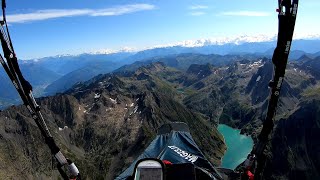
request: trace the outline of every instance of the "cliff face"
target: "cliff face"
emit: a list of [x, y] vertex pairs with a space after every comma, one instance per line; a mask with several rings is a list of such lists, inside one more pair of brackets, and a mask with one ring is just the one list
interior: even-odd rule
[[[65, 94], [40, 99], [39, 103], [42, 108], [42, 112], [54, 137], [65, 154], [76, 162], [85, 179], [111, 179], [117, 175], [144, 150], [156, 135], [156, 129], [164, 123], [174, 121], [181, 121], [187, 123], [196, 142], [211, 162], [218, 166], [226, 148], [222, 137], [215, 127], [211, 125], [198, 114], [190, 111], [178, 100], [176, 91], [166, 82], [154, 76], [149, 72], [162, 71], [165, 67], [159, 63], [149, 67], [140, 69], [129, 77], [122, 77], [110, 75], [102, 75], [87, 83], [76, 86]], [[0, 177], [7, 179], [15, 178], [22, 179], [36, 179], [50, 177], [58, 177], [57, 171], [54, 170], [49, 150], [44, 143], [39, 131], [23, 105], [0, 112]]]
[[[290, 115], [288, 119], [281, 119], [278, 123], [271, 142], [271, 154], [268, 158], [264, 174], [265, 179], [320, 179], [320, 139], [319, 141], [320, 133], [320, 98], [319, 94], [313, 94], [312, 97], [304, 96], [305, 100], [299, 104], [299, 108], [294, 113]], [[314, 91], [318, 93], [319, 89]]]

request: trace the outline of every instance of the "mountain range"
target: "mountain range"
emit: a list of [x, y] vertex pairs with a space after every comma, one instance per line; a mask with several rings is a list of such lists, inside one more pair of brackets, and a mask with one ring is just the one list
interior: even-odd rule
[[[187, 47], [180, 45], [158, 48], [154, 48], [136, 52], [121, 51], [116, 53], [106, 54], [92, 54], [70, 55], [66, 55], [19, 61], [22, 71], [34, 87], [36, 97], [51, 95], [63, 92], [70, 88], [77, 83], [86, 81], [99, 74], [111, 72], [124, 65], [128, 65], [137, 61], [143, 62], [156, 61], [162, 58], [169, 62], [169, 58], [173, 59], [183, 54], [191, 54], [208, 60], [197, 63], [203, 63], [208, 62], [217, 65], [227, 64], [237, 60], [245, 58], [250, 59], [262, 57], [271, 58], [276, 41], [272, 41], [265, 42], [243, 42], [239, 44], [233, 42], [221, 44], [203, 44], [203, 46]], [[290, 55], [290, 60], [298, 60], [301, 56], [305, 55], [311, 58], [319, 56], [318, 48], [320, 44], [320, 40], [295, 40], [292, 46], [292, 51]], [[17, 104], [21, 102], [5, 74], [0, 70], [0, 77], [3, 82], [2, 91], [6, 91], [0, 94], [0, 110], [13, 104]], [[183, 68], [186, 69], [192, 63], [190, 60], [189, 64], [185, 64]], [[220, 59], [212, 62], [212, 58]], [[26, 72], [32, 68], [32, 73]], [[205, 57], [205, 55], [211, 56], [213, 57]]]
[[[190, 53], [149, 58], [122, 67], [109, 74], [101, 74], [87, 81], [78, 83], [63, 93], [53, 96], [38, 99], [50, 129], [65, 153], [74, 159], [83, 173], [85, 179], [112, 179], [137, 157], [155, 136], [156, 129], [165, 122], [182, 121], [189, 125], [195, 140], [206, 156], [215, 166], [219, 166], [221, 158], [226, 148], [221, 135], [216, 129], [216, 125], [222, 123], [240, 129], [242, 133], [250, 134], [256, 143], [265, 115], [269, 97], [268, 83], [272, 76], [273, 68], [271, 60], [267, 58], [256, 58], [252, 55], [205, 55]], [[307, 55], [303, 55], [295, 61], [289, 62], [276, 116], [276, 126], [273, 137], [268, 146], [266, 166], [264, 172], [265, 179], [293, 179], [297, 177], [304, 179], [314, 179], [319, 177], [319, 144], [315, 134], [319, 131], [319, 118], [317, 114], [319, 105], [318, 87], [319, 79], [320, 57], [311, 57]], [[39, 132], [24, 106], [14, 106], [0, 112], [1, 127], [0, 132], [0, 157], [7, 166], [0, 165], [0, 176], [5, 178], [22, 177], [39, 178], [56, 177], [58, 172], [52, 171], [49, 151], [42, 140]]]

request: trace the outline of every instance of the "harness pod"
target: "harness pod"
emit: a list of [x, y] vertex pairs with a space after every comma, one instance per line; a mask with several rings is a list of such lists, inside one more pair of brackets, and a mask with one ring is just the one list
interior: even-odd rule
[[3, 19], [0, 23], [0, 39], [3, 51], [4, 56], [6, 60], [5, 61], [0, 53], [0, 61], [6, 72], [20, 96], [24, 104], [27, 108], [35, 122], [40, 130], [42, 135], [45, 139], [46, 143], [50, 149], [52, 154], [58, 162], [58, 169], [61, 175], [65, 179], [69, 179], [65, 172], [60, 167], [66, 166], [69, 170], [70, 177], [80, 179], [80, 174], [78, 169], [72, 161], [68, 159], [64, 156], [55, 142], [48, 128], [40, 111], [40, 107], [36, 102], [32, 92], [32, 87], [30, 83], [24, 78], [19, 67], [18, 62], [12, 43], [9, 32], [8, 27], [6, 20], [6, 16], [5, 12], [6, 4], [5, 0], [2, 0]]
[[188, 125], [183, 122], [174, 122], [162, 125], [158, 130], [157, 136], [155, 138], [139, 157], [124, 171], [115, 179], [118, 180], [133, 180], [137, 173], [139, 168], [138, 163], [145, 160], [156, 159], [162, 161], [164, 164], [163, 179], [170, 180], [180, 179], [189, 180], [194, 180], [198, 179], [205, 180], [222, 180], [222, 177], [218, 171], [207, 159], [193, 139], [189, 129]]

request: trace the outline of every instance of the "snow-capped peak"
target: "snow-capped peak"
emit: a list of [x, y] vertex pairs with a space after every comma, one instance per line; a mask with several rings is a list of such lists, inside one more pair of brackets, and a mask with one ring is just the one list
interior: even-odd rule
[[128, 47], [124, 47], [122, 48], [117, 50], [111, 49], [102, 49], [94, 51], [88, 54], [112, 54], [124, 52], [134, 52], [138, 51], [134, 48]]
[[[272, 35], [258, 34], [260, 35], [244, 35], [225, 37], [217, 37], [197, 39], [191, 40], [187, 40], [183, 41], [157, 45], [152, 46], [143, 48], [138, 48], [140, 49], [129, 47], [125, 47], [118, 49], [104, 49], [94, 50], [87, 52], [85, 54], [112, 54], [124, 52], [133, 53], [140, 51], [153, 49], [158, 48], [167, 48], [180, 46], [181, 47], [199, 47], [213, 45], [220, 45], [231, 44], [240, 45], [244, 43], [263, 42], [277, 41], [277, 36], [276, 34]], [[308, 40], [313, 39], [320, 39], [320, 34], [299, 34], [295, 33], [293, 39], [304, 39]], [[79, 53], [81, 54], [73, 54], [75, 55], [67, 54], [52, 56], [55, 57], [78, 56], [82, 55], [83, 53]], [[41, 60], [43, 58], [37, 58], [35, 61]]]
[[[249, 42], [263, 42], [276, 40], [276, 35], [270, 35], [272, 36], [264, 35], [255, 35], [251, 36], [245, 35], [240, 35], [242, 36], [223, 37], [218, 37], [203, 39], [192, 40], [188, 40], [180, 42], [164, 45], [162, 47], [178, 46], [187, 47], [198, 47], [210, 45], [222, 45], [231, 43], [237, 45]], [[162, 46], [158, 46], [156, 47], [160, 47]]]
[[[271, 35], [259, 34], [257, 35], [244, 35], [225, 37], [219, 37], [207, 38], [191, 40], [187, 40], [179, 42], [172, 43], [160, 45], [158, 45], [151, 47], [145, 48], [148, 49], [158, 48], [173, 47], [177, 46], [188, 47], [199, 47], [211, 45], [216, 45], [233, 44], [240, 45], [244, 43], [263, 42], [277, 41], [277, 35], [275, 34]], [[294, 39], [320, 39], [320, 34], [294, 34]]]
[[320, 34], [294, 34], [293, 39], [303, 39], [307, 40], [314, 39], [320, 39]]

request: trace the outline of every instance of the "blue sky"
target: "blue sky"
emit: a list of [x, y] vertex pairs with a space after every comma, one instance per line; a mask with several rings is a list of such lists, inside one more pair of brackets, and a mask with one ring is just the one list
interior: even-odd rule
[[[18, 57], [24, 59], [62, 54], [76, 54], [104, 49], [120, 49], [126, 47], [141, 49], [158, 45], [197, 39], [261, 34], [270, 36], [277, 33], [277, 14], [275, 10], [277, 6], [277, 0], [179, 0], [107, 0], [56, 0], [52, 1], [36, 0], [23, 1], [19, 0], [9, 0], [7, 4], [7, 17], [12, 38]], [[298, 18], [296, 28], [296, 34], [301, 36], [311, 34], [319, 34], [320, 26], [318, 22], [320, 5], [320, 0], [305, 0], [300, 3]]]

